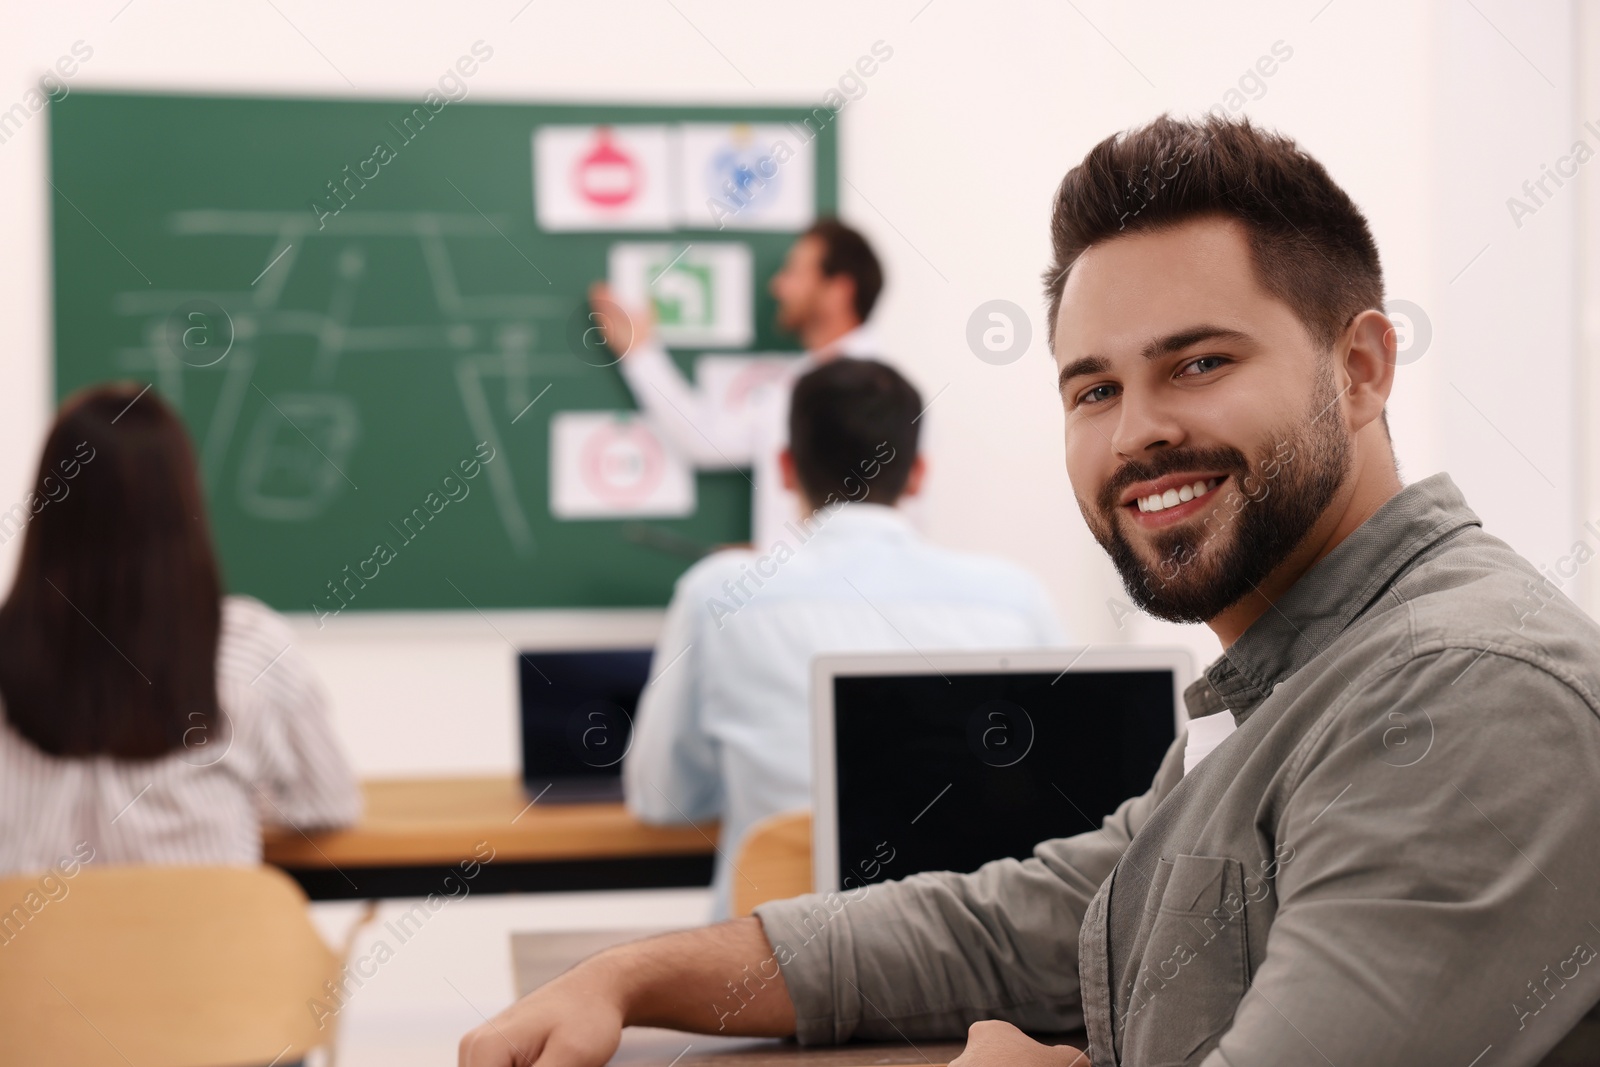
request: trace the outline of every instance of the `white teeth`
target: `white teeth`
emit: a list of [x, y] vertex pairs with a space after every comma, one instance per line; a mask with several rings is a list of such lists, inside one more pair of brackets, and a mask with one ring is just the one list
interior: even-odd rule
[[1220, 484], [1222, 478], [1214, 478], [1209, 480], [1203, 480], [1158, 494], [1137, 498], [1138, 506], [1141, 512], [1150, 513], [1158, 512], [1208, 494]]

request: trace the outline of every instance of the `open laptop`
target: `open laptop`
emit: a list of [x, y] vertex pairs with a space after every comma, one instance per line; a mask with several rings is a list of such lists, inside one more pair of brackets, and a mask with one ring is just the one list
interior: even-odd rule
[[1125, 799], [1145, 792], [1183, 722], [1182, 692], [1195, 674], [1191, 656], [1179, 648], [1109, 648], [995, 653], [824, 655], [813, 661], [813, 873], [817, 892], [846, 890], [927, 870], [971, 871], [994, 858], [1027, 857], [1038, 842], [1092, 830]]
[[520, 653], [519, 660], [520, 714], [523, 779], [529, 797], [543, 803], [620, 801], [622, 797], [621, 764], [631, 741], [632, 723], [641, 691], [648, 680], [651, 649], [609, 649]]

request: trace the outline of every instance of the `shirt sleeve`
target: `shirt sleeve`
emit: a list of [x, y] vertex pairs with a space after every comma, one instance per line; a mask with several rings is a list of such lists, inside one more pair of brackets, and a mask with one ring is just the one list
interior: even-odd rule
[[1523, 654], [1447, 648], [1358, 685], [1309, 752], [1284, 769], [1302, 776], [1276, 828], [1282, 861], [1277, 880], [1277, 910], [1264, 954], [1228, 1030], [1202, 1067], [1252, 1067], [1290, 1063], [1359, 1063], [1369, 1067], [1475, 1062], [1513, 1064], [1537, 1064], [1600, 996], [1600, 855], [1593, 842], [1600, 817], [1600, 727], [1585, 695]]
[[294, 640], [294, 634], [286, 622], [265, 606], [248, 601], [230, 606], [238, 630], [234, 631], [226, 674], [218, 680], [225, 707], [232, 714], [245, 714], [236, 742], [249, 746], [248, 759], [240, 762], [249, 768], [262, 822], [302, 829], [339, 827], [352, 824], [361, 816], [362, 800], [356, 778], [332, 726], [326, 690]]
[[753, 413], [748, 408], [733, 412], [706, 400], [686, 378], [657, 340], [642, 343], [618, 365], [635, 399], [662, 435], [695, 466], [705, 468], [733, 468], [753, 464], [756, 449], [752, 424]]
[[1094, 831], [1041, 843], [1030, 858], [996, 860], [969, 874], [931, 872], [839, 893], [815, 894], [764, 904], [756, 909], [795, 1004], [798, 1040], [809, 1045], [855, 1040], [959, 1038], [973, 1021], [997, 1018], [1036, 1032], [1062, 1031], [1082, 1026], [1078, 968], [1078, 935], [1088, 904], [1159, 800], [1181, 777], [1182, 746], [1170, 747], [1150, 791], [1123, 803]]
[[652, 660], [651, 677], [640, 697], [633, 727], [632, 740], [623, 763], [624, 793], [627, 806], [636, 817], [648, 823], [679, 824], [702, 821], [721, 813], [721, 797], [717, 743], [704, 728], [700, 705], [696, 612], [704, 609], [693, 592], [700, 569], [688, 571], [676, 586]]

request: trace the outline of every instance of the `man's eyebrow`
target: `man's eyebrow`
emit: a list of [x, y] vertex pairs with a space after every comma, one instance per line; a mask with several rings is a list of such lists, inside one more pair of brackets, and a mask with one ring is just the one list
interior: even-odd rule
[[[1198, 325], [1152, 341], [1145, 346], [1141, 354], [1145, 360], [1155, 360], [1207, 341], [1219, 341], [1235, 343], [1251, 342], [1252, 338], [1241, 331], [1210, 325]], [[1087, 356], [1071, 361], [1063, 367], [1058, 378], [1058, 387], [1063, 389], [1072, 378], [1108, 372], [1110, 368], [1109, 362], [1101, 356]]]
[[1077, 359], [1063, 366], [1058, 378], [1058, 389], [1064, 391], [1067, 384], [1073, 378], [1103, 373], [1109, 370], [1109, 364], [1104, 358], [1097, 356], [1090, 356]]
[[1251, 341], [1249, 335], [1237, 330], [1208, 325], [1199, 325], [1153, 341], [1146, 345], [1142, 352], [1144, 359], [1151, 360], [1177, 352], [1206, 341], [1219, 341], [1237, 343]]

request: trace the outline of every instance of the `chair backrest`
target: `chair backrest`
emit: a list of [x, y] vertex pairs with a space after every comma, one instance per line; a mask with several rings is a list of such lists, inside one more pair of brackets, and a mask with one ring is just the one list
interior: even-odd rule
[[782, 899], [810, 892], [812, 888], [812, 816], [808, 809], [769, 816], [753, 824], [743, 837], [734, 865], [731, 893], [731, 913], [735, 918], [751, 915], [755, 907], [770, 900]]
[[124, 1067], [129, 1063], [189, 1067], [225, 1067], [292, 1062], [331, 1039], [333, 1027], [311, 1007], [313, 998], [327, 1002], [326, 981], [340, 981], [340, 961], [311, 924], [306, 898], [294, 881], [272, 867], [114, 867], [80, 870], [68, 879], [54, 874], [0, 880], [0, 1028], [8, 1062]]

